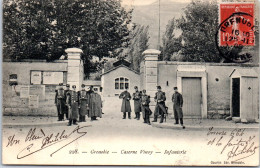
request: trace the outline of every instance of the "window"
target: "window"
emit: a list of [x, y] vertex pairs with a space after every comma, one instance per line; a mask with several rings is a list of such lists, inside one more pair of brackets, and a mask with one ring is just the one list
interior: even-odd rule
[[129, 88], [129, 79], [128, 78], [120, 77], [121, 78], [116, 78], [115, 81], [115, 89], [118, 89], [123, 90], [127, 88]]
[[65, 72], [59, 71], [61, 72], [57, 71], [42, 71], [32, 70], [31, 73], [31, 82], [29, 83], [33, 84], [37, 84], [50, 85], [58, 85], [60, 83], [65, 83], [64, 80], [65, 82], [64, 76], [66, 76]]

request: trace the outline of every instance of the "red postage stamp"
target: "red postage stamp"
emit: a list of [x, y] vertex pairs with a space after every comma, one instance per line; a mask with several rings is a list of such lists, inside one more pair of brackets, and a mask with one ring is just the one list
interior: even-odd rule
[[254, 4], [252, 3], [222, 3], [224, 4], [220, 4], [219, 11], [219, 19], [220, 23], [219, 30], [219, 45], [222, 46], [254, 46], [255, 42], [254, 27], [255, 29], [254, 20]]

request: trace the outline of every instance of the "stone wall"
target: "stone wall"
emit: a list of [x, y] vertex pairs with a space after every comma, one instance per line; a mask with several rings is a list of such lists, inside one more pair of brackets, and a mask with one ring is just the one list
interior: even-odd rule
[[[166, 94], [166, 104], [169, 108], [169, 114], [172, 115], [173, 111], [173, 105], [171, 101], [172, 94], [174, 93], [173, 87], [178, 85], [177, 80], [177, 72], [180, 71], [180, 67], [187, 67], [191, 69], [187, 69], [186, 71], [194, 72], [203, 70], [206, 74], [206, 85], [207, 111], [206, 118], [224, 118], [230, 115], [230, 75], [234, 69], [253, 69], [258, 72], [259, 70], [258, 65], [248, 64], [224, 63], [204, 63], [174, 62], [158, 61], [157, 66], [158, 64], [157, 77], [157, 85], [161, 85], [162, 89]], [[155, 85], [150, 88], [148, 88], [152, 86], [146, 84], [147, 90], [155, 89]], [[148, 68], [143, 65], [144, 70]], [[148, 77], [143, 77], [144, 79]], [[155, 95], [150, 95], [153, 97]]]
[[[32, 85], [30, 81], [31, 75], [30, 75], [32, 70], [43, 71], [48, 71], [63, 72], [64, 76], [63, 80], [66, 85], [67, 77], [67, 60], [60, 60], [53, 62], [2, 62], [3, 70], [2, 76], [3, 83], [2, 87], [3, 91], [3, 115], [41, 115], [56, 116], [57, 112], [56, 108], [54, 104], [55, 92], [57, 85], [42, 85], [44, 84], [36, 85]], [[38, 108], [29, 108], [29, 104], [31, 99], [28, 97], [31, 95], [38, 95]], [[18, 85], [14, 86], [9, 86], [9, 75], [17, 73], [17, 79]]]

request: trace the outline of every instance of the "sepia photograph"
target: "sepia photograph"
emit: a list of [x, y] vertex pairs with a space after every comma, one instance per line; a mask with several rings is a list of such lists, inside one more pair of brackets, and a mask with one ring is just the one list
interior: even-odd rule
[[93, 166], [240, 166], [259, 166], [259, 0], [253, 0], [2, 0], [2, 7], [2, 125], [2, 165], [32, 165], [36, 166], [47, 165], [78, 166], [82, 165]]

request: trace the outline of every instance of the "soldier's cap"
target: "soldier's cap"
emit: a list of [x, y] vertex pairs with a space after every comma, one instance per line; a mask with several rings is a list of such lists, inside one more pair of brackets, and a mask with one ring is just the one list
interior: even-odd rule
[[157, 89], [161, 89], [161, 86], [157, 86]]
[[63, 84], [64, 83], [59, 83], [59, 86], [62, 86]]
[[135, 86], [134, 85], [134, 89], [137, 89], [139, 87]]
[[72, 88], [76, 88], [76, 85], [73, 85]]
[[174, 90], [178, 90], [178, 88], [176, 87], [174, 87]]
[[66, 84], [66, 87], [70, 87], [70, 84]]
[[82, 84], [81, 87], [84, 88], [85, 86], [85, 84]]
[[144, 90], [143, 88], [143, 92], [146, 92], [145, 88]]

